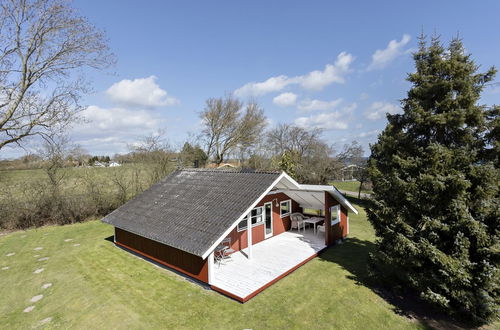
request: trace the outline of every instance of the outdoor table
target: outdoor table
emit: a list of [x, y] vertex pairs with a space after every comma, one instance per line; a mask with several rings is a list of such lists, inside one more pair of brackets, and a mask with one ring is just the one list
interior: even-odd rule
[[324, 221], [324, 218], [320, 217], [313, 217], [303, 220], [304, 223], [308, 223], [313, 224], [314, 228], [314, 234], [316, 234], [316, 227], [319, 222]]

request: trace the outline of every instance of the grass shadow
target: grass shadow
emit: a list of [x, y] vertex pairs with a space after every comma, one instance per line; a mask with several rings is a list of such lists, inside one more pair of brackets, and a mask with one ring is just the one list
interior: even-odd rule
[[371, 290], [393, 306], [393, 311], [398, 314], [416, 320], [428, 329], [467, 329], [475, 327], [454, 319], [442, 312], [438, 311], [425, 301], [421, 300], [417, 294], [412, 292], [398, 293], [394, 288], [382, 286], [380, 282], [369, 276], [368, 271], [368, 258], [370, 253], [375, 251], [375, 244], [370, 241], [354, 238], [347, 238], [342, 244], [336, 245], [325, 250], [319, 255], [320, 259], [338, 264], [350, 273], [348, 278], [355, 281], [359, 285], [363, 285]]

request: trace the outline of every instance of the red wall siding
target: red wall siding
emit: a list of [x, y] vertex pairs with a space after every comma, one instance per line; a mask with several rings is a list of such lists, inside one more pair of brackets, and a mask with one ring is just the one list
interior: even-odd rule
[[[272, 202], [273, 236], [278, 235], [290, 229], [290, 217], [288, 216], [281, 218], [279, 211], [279, 202], [291, 199], [290, 197], [283, 193], [278, 193], [265, 196], [256, 206], [257, 207], [263, 206], [266, 202]], [[238, 251], [247, 247], [248, 245], [247, 234], [247, 230], [238, 232], [237, 227], [226, 237], [231, 237], [231, 248]], [[264, 224], [261, 224], [252, 228], [252, 243], [255, 244], [265, 240]], [[292, 199], [292, 212], [301, 212], [302, 210], [297, 202]], [[278, 201], [278, 207], [276, 207], [276, 198]]]
[[115, 227], [115, 242], [119, 245], [123, 246], [160, 263], [192, 277], [208, 284], [208, 259], [203, 260], [202, 258], [194, 255], [140, 236]]
[[325, 192], [325, 220], [326, 224], [325, 229], [326, 233], [325, 237], [326, 245], [331, 245], [337, 240], [346, 237], [348, 233], [347, 229], [347, 220], [348, 210], [341, 205], [341, 213], [340, 222], [332, 226], [327, 226], [330, 222], [330, 207], [334, 206], [340, 203], [332, 197], [328, 192]]

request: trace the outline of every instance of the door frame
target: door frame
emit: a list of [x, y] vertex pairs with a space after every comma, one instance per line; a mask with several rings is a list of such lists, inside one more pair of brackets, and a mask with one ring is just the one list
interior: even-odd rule
[[[264, 203], [263, 207], [264, 227], [264, 233], [265, 239], [272, 237], [274, 232], [273, 229], [273, 203], [271, 202], [266, 202], [268, 203]], [[266, 205], [267, 205], [270, 204], [269, 217], [270, 215], [270, 228], [271, 230], [269, 234], [267, 232], [267, 225], [266, 220], [267, 214]]]

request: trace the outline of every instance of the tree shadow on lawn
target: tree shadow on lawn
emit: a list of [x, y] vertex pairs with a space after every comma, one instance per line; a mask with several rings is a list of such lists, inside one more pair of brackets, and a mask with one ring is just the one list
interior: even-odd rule
[[368, 257], [370, 253], [375, 251], [375, 244], [370, 241], [362, 240], [354, 237], [348, 238], [341, 244], [329, 248], [320, 254], [319, 258], [323, 260], [336, 263], [352, 274], [346, 277], [355, 281], [357, 285], [363, 285], [371, 290], [393, 306], [393, 311], [398, 314], [416, 320], [426, 327], [434, 329], [464, 329], [473, 328], [473, 325], [466, 324], [453, 319], [448, 315], [435, 309], [430, 305], [420, 299], [416, 293], [407, 292], [403, 293], [397, 293], [391, 288], [383, 287], [381, 283], [368, 276]]

